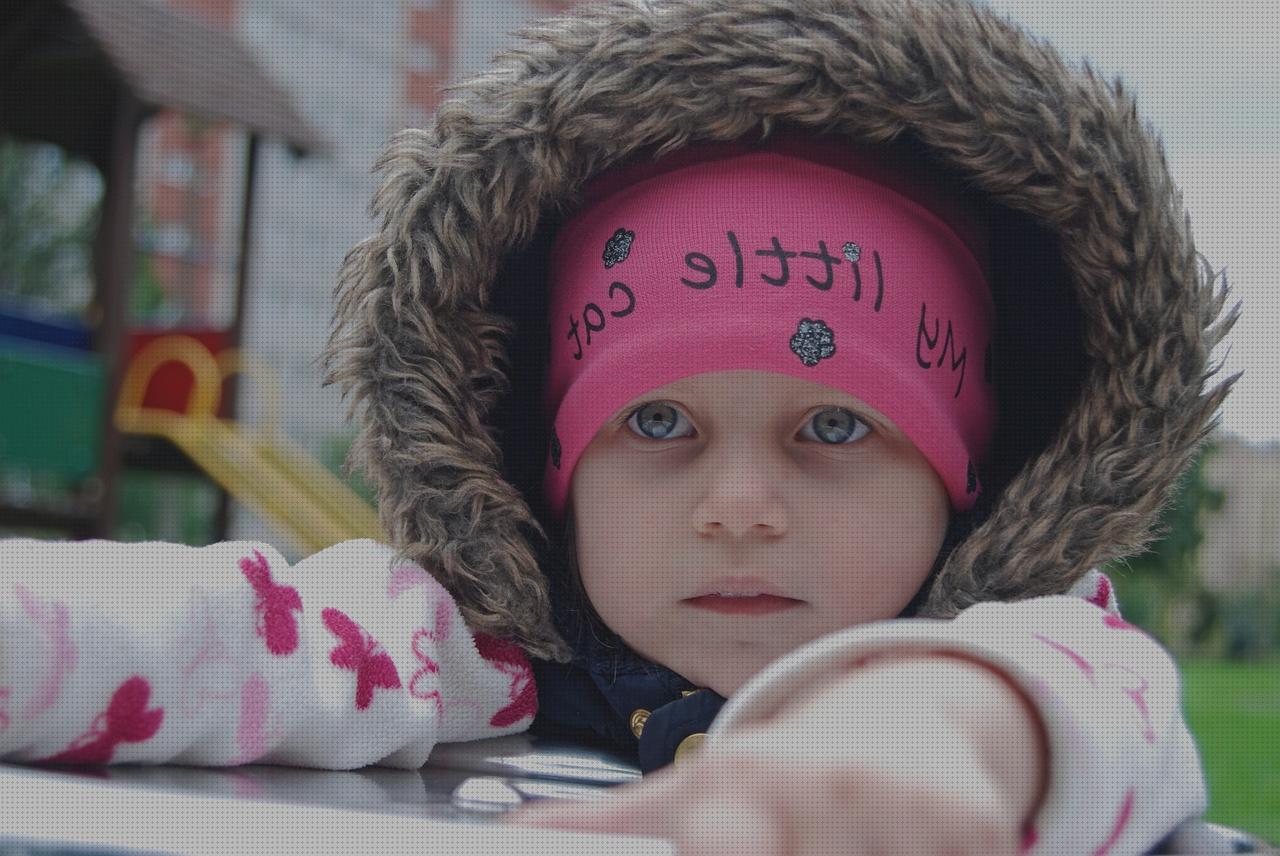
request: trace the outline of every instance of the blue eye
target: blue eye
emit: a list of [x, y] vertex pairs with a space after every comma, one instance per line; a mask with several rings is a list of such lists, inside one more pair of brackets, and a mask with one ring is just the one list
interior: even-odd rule
[[[813, 432], [806, 435], [827, 445], [849, 445], [870, 433], [870, 425], [847, 409], [839, 407], [827, 407], [815, 414], [806, 424], [805, 429]], [[635, 433], [648, 439], [659, 440], [681, 435], [673, 434], [681, 420], [687, 421], [679, 409], [665, 402], [648, 402], [631, 412], [625, 423]]]
[[845, 408], [829, 407], [814, 415], [806, 424], [806, 428], [812, 427], [819, 440], [830, 445], [848, 445], [851, 437], [856, 440], [871, 432], [870, 425]]
[[664, 439], [671, 435], [681, 412], [669, 405], [661, 402], [649, 402], [634, 410], [628, 420], [628, 426], [635, 424], [641, 434], [650, 439]]

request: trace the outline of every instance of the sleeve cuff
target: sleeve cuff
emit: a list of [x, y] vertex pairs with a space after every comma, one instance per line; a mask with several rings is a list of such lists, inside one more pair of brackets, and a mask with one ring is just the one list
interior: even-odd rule
[[724, 733], [770, 718], [802, 690], [873, 655], [949, 650], [994, 667], [1034, 705], [1046, 730], [1050, 758], [1049, 785], [1028, 833], [1024, 853], [1142, 853], [1183, 820], [1205, 811], [1207, 801], [1198, 754], [1181, 714], [1180, 683], [1173, 660], [1153, 639], [1093, 604], [1072, 596], [1053, 596], [1018, 602], [977, 604], [953, 620], [899, 619], [858, 626], [827, 635], [774, 661], [731, 697], [707, 733], [712, 747]]

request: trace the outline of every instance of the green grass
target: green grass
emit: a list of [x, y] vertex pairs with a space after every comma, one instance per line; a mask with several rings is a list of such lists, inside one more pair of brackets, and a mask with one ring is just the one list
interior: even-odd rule
[[1240, 828], [1280, 845], [1280, 657], [1264, 662], [1244, 662], [1187, 660], [1180, 663], [1184, 686], [1184, 707], [1189, 725], [1199, 746], [1210, 794], [1210, 805], [1206, 820]]

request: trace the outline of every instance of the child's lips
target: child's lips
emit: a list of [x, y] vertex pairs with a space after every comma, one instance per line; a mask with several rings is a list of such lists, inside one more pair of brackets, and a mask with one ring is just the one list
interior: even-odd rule
[[757, 615], [773, 613], [799, 606], [805, 602], [796, 599], [766, 594], [750, 596], [730, 596], [710, 594], [684, 600], [683, 602], [700, 609], [725, 614]]

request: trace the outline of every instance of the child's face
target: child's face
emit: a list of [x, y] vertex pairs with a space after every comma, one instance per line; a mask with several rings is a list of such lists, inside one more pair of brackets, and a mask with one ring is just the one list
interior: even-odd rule
[[[734, 370], [692, 376], [648, 392], [620, 409], [599, 431], [578, 462], [571, 483], [580, 573], [588, 596], [602, 619], [641, 655], [727, 697], [769, 662], [810, 640], [850, 625], [897, 616], [923, 583], [942, 544], [949, 517], [949, 501], [941, 480], [915, 446], [884, 416], [848, 394], [820, 384], [776, 373]], [[710, 591], [753, 591], [765, 586], [800, 603], [768, 614], [726, 613], [701, 608], [686, 601]], [[715, 583], [722, 577], [758, 577], [764, 585]]]

